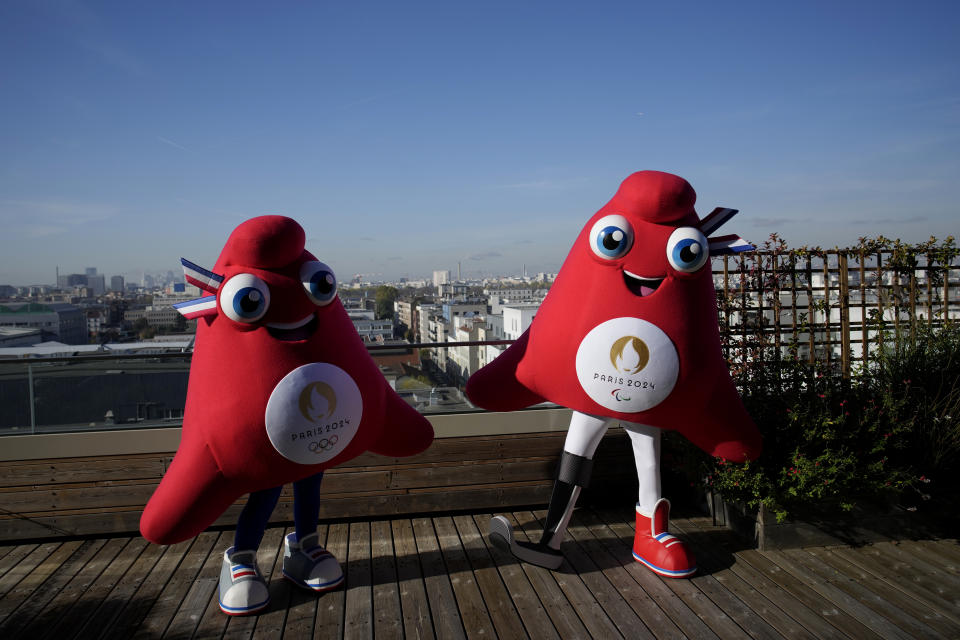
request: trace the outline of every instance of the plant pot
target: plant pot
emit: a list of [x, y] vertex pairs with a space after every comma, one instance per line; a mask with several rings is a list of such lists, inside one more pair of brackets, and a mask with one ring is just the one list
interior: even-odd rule
[[931, 530], [927, 520], [895, 504], [881, 504], [859, 501], [851, 511], [844, 511], [837, 502], [825, 501], [817, 505], [795, 510], [784, 522], [777, 522], [776, 517], [763, 504], [757, 509], [749, 509], [741, 503], [725, 501], [719, 494], [707, 492], [707, 505], [715, 524], [728, 527], [758, 550], [771, 550], [830, 545], [858, 545], [885, 540], [921, 537], [937, 537], [937, 533]]

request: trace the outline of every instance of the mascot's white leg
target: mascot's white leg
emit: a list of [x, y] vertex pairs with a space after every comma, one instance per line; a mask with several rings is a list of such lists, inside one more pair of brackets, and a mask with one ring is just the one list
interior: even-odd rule
[[490, 526], [491, 540], [498, 545], [506, 547], [518, 558], [527, 562], [555, 570], [563, 563], [560, 547], [576, 502], [582, 488], [587, 486], [591, 474], [593, 455], [608, 426], [608, 420], [577, 412], [573, 412], [551, 497], [541, 540], [535, 544], [515, 540], [510, 522], [502, 516], [493, 517]]
[[685, 544], [668, 532], [670, 503], [661, 494], [660, 458], [661, 442], [661, 430], [655, 427], [625, 422], [624, 426], [632, 440], [639, 484], [639, 495], [636, 507], [636, 522], [633, 552], [634, 558], [659, 575], [676, 578], [689, 576], [696, 572], [695, 559]]

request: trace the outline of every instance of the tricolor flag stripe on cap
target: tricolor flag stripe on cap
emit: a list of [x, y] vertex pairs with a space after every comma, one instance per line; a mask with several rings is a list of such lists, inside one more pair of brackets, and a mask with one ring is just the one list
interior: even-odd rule
[[216, 293], [224, 278], [220, 275], [199, 266], [181, 257], [181, 262], [186, 280], [190, 283], [210, 293]]
[[708, 238], [710, 255], [716, 256], [755, 250], [757, 248], [736, 234]]
[[182, 315], [188, 319], [194, 319], [203, 316], [217, 314], [217, 309], [216, 296], [210, 295], [174, 304], [173, 307]]
[[717, 207], [705, 218], [701, 222], [699, 226], [700, 231], [706, 236], [710, 235], [733, 217], [739, 211], [735, 209]]

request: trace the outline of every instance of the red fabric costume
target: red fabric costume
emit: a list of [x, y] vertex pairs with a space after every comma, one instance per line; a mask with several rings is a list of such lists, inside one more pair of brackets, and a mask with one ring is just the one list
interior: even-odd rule
[[[676, 430], [711, 455], [737, 461], [755, 458], [761, 450], [761, 439], [732, 382], [720, 346], [714, 287], [705, 246], [690, 252], [692, 233], [677, 232], [681, 227], [699, 232], [701, 221], [694, 210], [695, 192], [684, 179], [665, 173], [645, 170], [628, 176], [612, 199], [585, 224], [529, 329], [504, 354], [469, 378], [466, 390], [471, 402], [487, 409], [508, 412], [546, 400], [588, 414]], [[729, 236], [708, 243], [713, 253], [731, 245]], [[684, 248], [696, 261], [684, 261]], [[610, 248], [597, 248], [604, 237]]]
[[336, 281], [329, 268], [304, 249], [304, 231], [294, 220], [279, 216], [262, 216], [243, 223], [233, 231], [211, 273], [184, 261], [189, 281], [215, 294], [183, 306], [182, 314], [199, 319], [185, 409], [182, 440], [171, 466], [143, 512], [140, 525], [144, 538], [165, 545], [192, 537], [207, 527], [243, 494], [296, 481], [342, 463], [368, 450], [387, 456], [408, 456], [424, 450], [434, 439], [431, 424], [391, 389], [368, 353], [336, 295]]

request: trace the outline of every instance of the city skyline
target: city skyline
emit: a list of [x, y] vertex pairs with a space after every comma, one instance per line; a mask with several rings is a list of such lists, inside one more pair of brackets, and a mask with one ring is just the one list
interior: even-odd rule
[[67, 0], [0, 5], [0, 81], [11, 98], [0, 102], [0, 285], [51, 284], [55, 267], [72, 274], [94, 265], [106, 276], [177, 270], [180, 256], [211, 268], [230, 231], [243, 219], [272, 212], [289, 215], [304, 225], [308, 247], [346, 282], [356, 274], [388, 281], [429, 278], [434, 269], [461, 270], [466, 277], [557, 271], [581, 227], [632, 170], [655, 169], [681, 174], [696, 188], [701, 216], [719, 205], [741, 210], [730, 230], [757, 244], [776, 232], [791, 245], [848, 246], [862, 236], [884, 236], [915, 242], [960, 232], [953, 188], [960, 166], [960, 43], [960, 6], [950, 2], [872, 3], [869, 9], [818, 2], [795, 5], [691, 3], [680, 8], [632, 3], [486, 3], [474, 6], [441, 3], [274, 7], [249, 2], [155, 5]]

